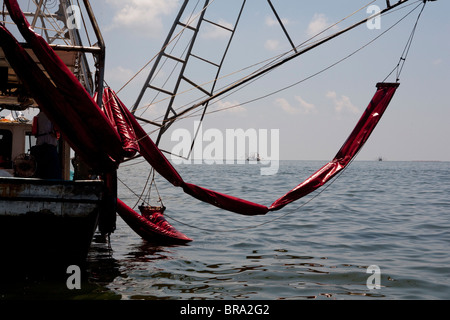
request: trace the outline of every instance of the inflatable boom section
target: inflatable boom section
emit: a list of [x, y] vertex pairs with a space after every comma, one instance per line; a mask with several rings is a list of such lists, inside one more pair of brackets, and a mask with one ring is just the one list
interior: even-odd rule
[[378, 83], [376, 86], [377, 89], [374, 96], [349, 136], [334, 158], [313, 174], [306, 180], [278, 199], [269, 207], [232, 196], [224, 194], [185, 182], [147, 134], [138, 123], [135, 118], [131, 118], [131, 123], [135, 131], [139, 142], [140, 152], [156, 171], [175, 186], [179, 186], [183, 188], [184, 192], [200, 200], [211, 204], [226, 210], [245, 215], [261, 215], [265, 214], [269, 211], [279, 210], [286, 205], [307, 195], [322, 186], [344, 169], [356, 155], [368, 139], [384, 113], [400, 83]]

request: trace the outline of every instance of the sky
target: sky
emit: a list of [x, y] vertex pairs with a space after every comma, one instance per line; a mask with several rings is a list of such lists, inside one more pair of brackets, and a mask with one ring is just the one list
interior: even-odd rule
[[[279, 159], [310, 160], [331, 160], [344, 142], [374, 94], [376, 83], [384, 80], [397, 64], [420, 11], [416, 10], [390, 31], [388, 29], [421, 1], [409, 1], [411, 5], [358, 28], [284, 65], [232, 95], [225, 95], [209, 107], [209, 111], [232, 106], [224, 111], [208, 114], [202, 124], [204, 130], [213, 129], [225, 136], [226, 130], [236, 129], [278, 131]], [[450, 83], [450, 21], [446, 15], [450, 10], [449, 0], [439, 0], [427, 4], [419, 22], [400, 80], [401, 84], [388, 109], [356, 160], [375, 160], [379, 157], [392, 161], [415, 160], [450, 161], [448, 142], [450, 135], [450, 104], [447, 97]], [[130, 107], [134, 104], [182, 2], [181, 0], [97, 0], [91, 2], [106, 43], [106, 65], [105, 80], [116, 91], [123, 102]], [[290, 45], [266, 0], [249, 0], [244, 8], [221, 73], [228, 76], [218, 81], [217, 88], [242, 76], [245, 72], [234, 73], [259, 62], [290, 50]], [[375, 5], [382, 9], [386, 8], [386, 1], [325, 0], [312, 2], [289, 0], [271, 0], [293, 42], [298, 45], [330, 26], [326, 34], [336, 32], [372, 14]], [[229, 37], [229, 32], [205, 23], [192, 52], [215, 61], [220, 61], [220, 50]], [[215, 0], [210, 2], [206, 16], [210, 20], [232, 28], [242, 0]], [[198, 62], [187, 69], [187, 75], [198, 83], [204, 83], [213, 78], [214, 70], [209, 64]], [[194, 133], [194, 117], [173, 125], [173, 131], [179, 129]], [[144, 115], [150, 118], [166, 110], [163, 102], [150, 106]], [[172, 133], [167, 132], [164, 149], [173, 148], [177, 141], [169, 141]], [[191, 103], [190, 90], [186, 98], [180, 97], [180, 105]], [[291, 87], [261, 99], [257, 98], [289, 86]], [[329, 69], [305, 81], [300, 81], [333, 65]], [[142, 104], [149, 105], [152, 99], [144, 97]], [[385, 34], [369, 45], [364, 45], [385, 32]], [[333, 64], [353, 53], [351, 57], [338, 64]], [[155, 127], [145, 126], [146, 131], [152, 131]], [[207, 137], [201, 136], [205, 145]], [[395, 76], [387, 79], [395, 81]]]

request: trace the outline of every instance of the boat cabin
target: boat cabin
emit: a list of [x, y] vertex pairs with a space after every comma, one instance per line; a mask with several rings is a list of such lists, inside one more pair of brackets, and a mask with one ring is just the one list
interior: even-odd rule
[[[31, 149], [36, 143], [36, 139], [32, 132], [32, 124], [34, 115], [38, 114], [39, 110], [38, 106], [35, 102], [27, 93], [14, 71], [10, 66], [3, 52], [0, 47], [0, 159], [0, 176], [27, 178], [35, 177], [36, 165], [35, 160], [31, 154]], [[60, 140], [58, 144], [58, 150], [63, 180], [70, 180], [70, 149], [64, 141]], [[74, 52], [59, 52], [61, 58], [72, 71], [75, 65], [76, 55]], [[27, 115], [30, 119], [23, 116], [24, 110], [28, 110]], [[37, 58], [29, 51], [30, 56], [37, 61]]]
[[[36, 162], [31, 153], [31, 149], [36, 143], [36, 139], [32, 134], [32, 120], [13, 120], [4, 118], [0, 120], [0, 176], [7, 177], [12, 177], [29, 178], [36, 177]], [[70, 180], [70, 148], [61, 138], [58, 144], [58, 151], [63, 180]]]
[[0, 119], [0, 176], [16, 176], [25, 175], [25, 177], [29, 177], [33, 176], [34, 172], [28, 172], [26, 175], [25, 172], [15, 172], [15, 166], [14, 161], [22, 158], [26, 158], [27, 147], [30, 148], [30, 142], [26, 142], [31, 140], [31, 122], [18, 122], [5, 119]]

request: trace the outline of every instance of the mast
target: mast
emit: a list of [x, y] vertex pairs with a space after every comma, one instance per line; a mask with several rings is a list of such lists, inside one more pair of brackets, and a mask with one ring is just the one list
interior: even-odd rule
[[[89, 0], [83, 0], [83, 4], [73, 5], [73, 1], [69, 0], [60, 0], [55, 2], [49, 3], [49, 1], [40, 0], [34, 2], [34, 7], [32, 12], [24, 12], [24, 14], [29, 20], [31, 25], [37, 32], [41, 32], [43, 36], [53, 50], [59, 53], [63, 54], [71, 52], [76, 55], [75, 67], [73, 71], [88, 92], [93, 95], [96, 90], [100, 92], [99, 98], [101, 103], [101, 92], [103, 91], [105, 50], [105, 44], [91, 6]], [[2, 7], [2, 15], [5, 17], [9, 15], [8, 11]], [[87, 44], [85, 38], [92, 40], [95, 44]], [[87, 54], [92, 55], [94, 63], [89, 61]], [[20, 43], [22, 47], [29, 48], [28, 43]], [[95, 80], [92, 76], [92, 64], [95, 70]], [[76, 26], [68, 24], [75, 22]]]
[[91, 6], [89, 0], [83, 0], [85, 7], [95, 35], [97, 40], [97, 47], [99, 48], [99, 52], [96, 55], [96, 61], [95, 61], [97, 70], [96, 85], [97, 99], [97, 103], [101, 108], [102, 104], [103, 84], [104, 80], [105, 62], [106, 49], [104, 40], [98, 24], [97, 22]]

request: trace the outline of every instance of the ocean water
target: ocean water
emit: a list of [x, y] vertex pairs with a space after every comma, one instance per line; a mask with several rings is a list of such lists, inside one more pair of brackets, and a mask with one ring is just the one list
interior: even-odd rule
[[[254, 300], [342, 300], [365, 299], [369, 300], [450, 299], [450, 162], [424, 162], [354, 161], [344, 172], [322, 189], [278, 211], [255, 217], [244, 216], [221, 210], [190, 197], [182, 191], [157, 177], [157, 187], [165, 205], [167, 218], [171, 225], [195, 240], [187, 245], [161, 246], [144, 241], [137, 235], [118, 217], [116, 231], [111, 235], [109, 244], [94, 239], [90, 254], [87, 272], [83, 275], [82, 290], [67, 290], [65, 283], [49, 284], [39, 282], [2, 293], [3, 298], [35, 298], [147, 300], [161, 299]], [[281, 161], [278, 174], [270, 176], [260, 176], [261, 164], [207, 165], [183, 165], [176, 168], [185, 181], [262, 204], [268, 205], [305, 179], [323, 165], [325, 161]], [[121, 167], [119, 188], [122, 200], [132, 206], [140, 202], [135, 196], [140, 194], [146, 181], [149, 168], [145, 162]], [[157, 194], [152, 187], [151, 197], [156, 202]], [[371, 273], [373, 267], [378, 273]]]

